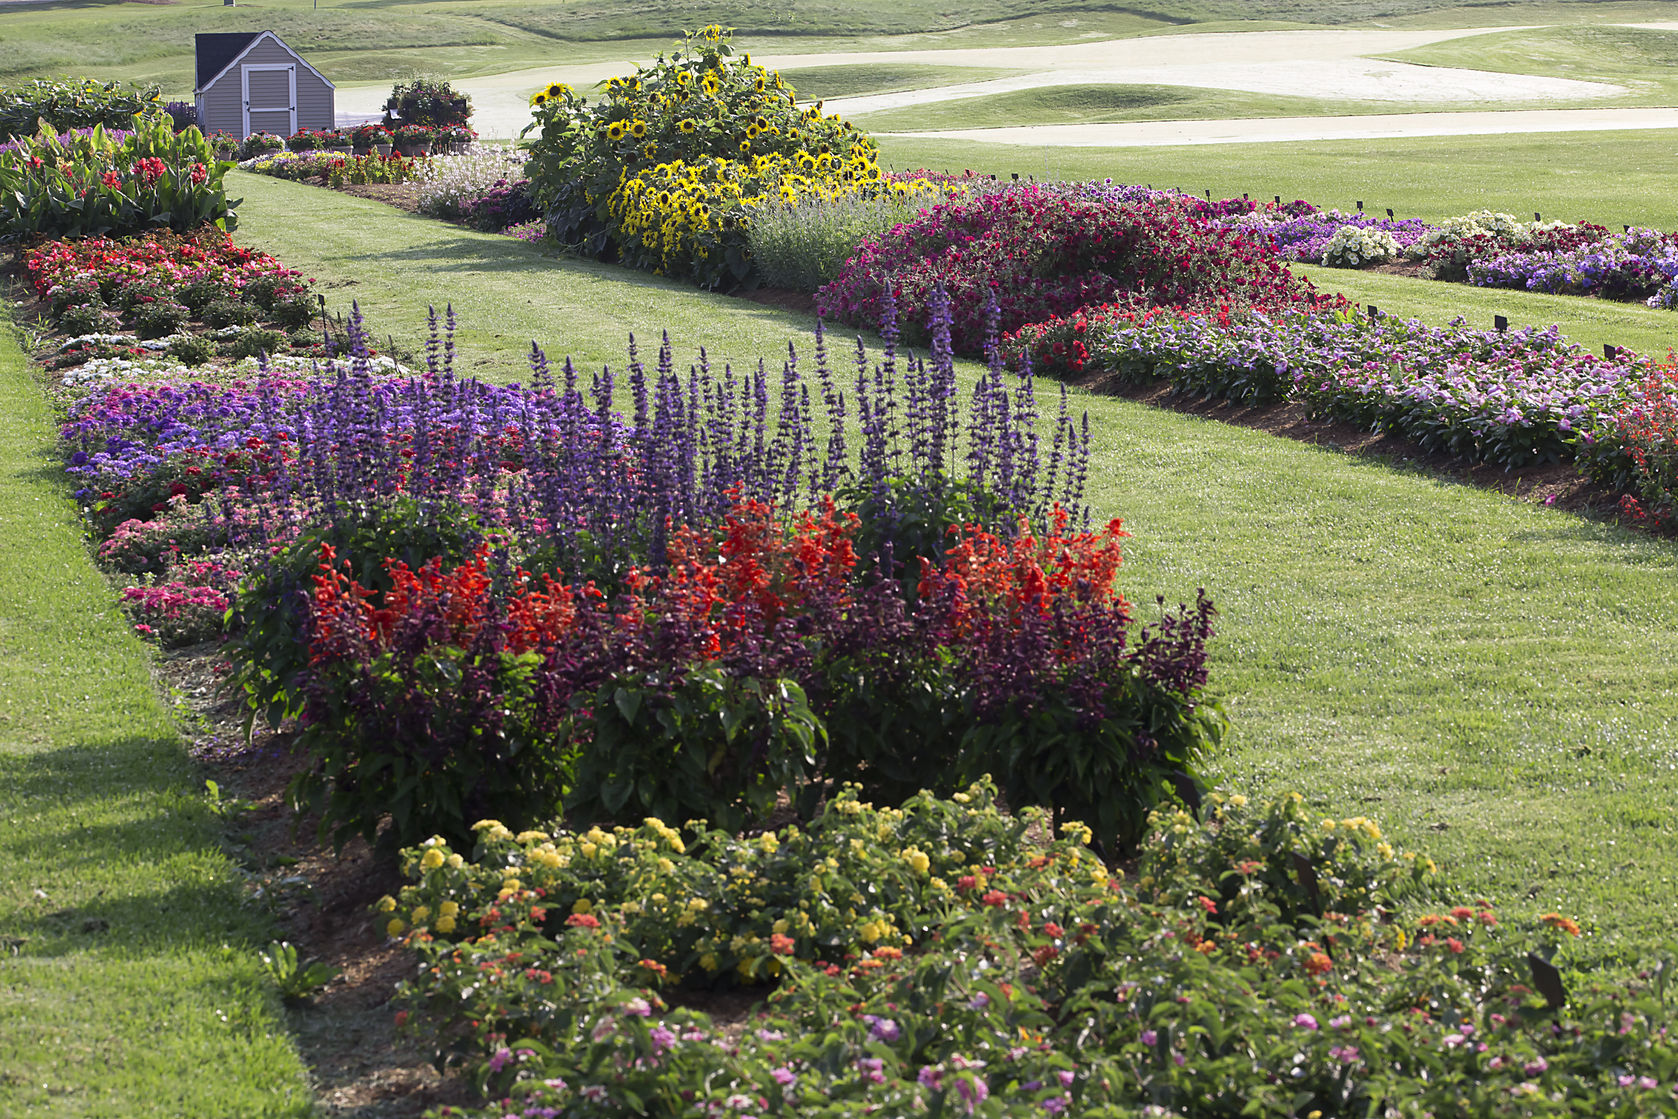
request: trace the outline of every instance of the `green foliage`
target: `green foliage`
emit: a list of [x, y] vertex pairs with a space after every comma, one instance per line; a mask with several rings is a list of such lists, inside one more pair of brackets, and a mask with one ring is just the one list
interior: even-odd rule
[[195, 127], [176, 134], [167, 115], [151, 118], [136, 114], [131, 121], [132, 134], [119, 142], [96, 125], [91, 134], [60, 140], [49, 126], [16, 149], [0, 153], [0, 240], [40, 235], [62, 237], [106, 235], [118, 237], [162, 227], [185, 233], [209, 222], [229, 231], [236, 225], [235, 205], [225, 194], [222, 177], [232, 164], [218, 161], [211, 145]]
[[1149, 819], [1152, 840], [1143, 850], [1138, 872], [1144, 897], [1164, 906], [1186, 906], [1202, 895], [1214, 899], [1223, 920], [1258, 919], [1266, 910], [1291, 925], [1322, 918], [1329, 913], [1366, 913], [1415, 895], [1438, 870], [1432, 859], [1392, 847], [1374, 821], [1364, 817], [1337, 819], [1313, 815], [1299, 793], [1289, 793], [1260, 804], [1239, 793], [1213, 792], [1200, 822], [1183, 810], [1157, 811]]
[[320, 991], [342, 973], [341, 969], [313, 959], [301, 963], [295, 946], [285, 941], [275, 941], [259, 954], [264, 970], [273, 981], [284, 999], [289, 1002], [304, 1002]]
[[165, 117], [160, 87], [153, 85], [131, 86], [115, 81], [101, 83], [91, 80], [52, 81], [37, 79], [26, 84], [0, 88], [0, 141], [35, 135], [43, 122], [56, 133], [99, 126], [128, 129], [137, 113], [153, 118]]
[[534, 203], [547, 214], [555, 237], [590, 256], [610, 256], [621, 231], [607, 203], [622, 181], [662, 164], [696, 164], [708, 158], [740, 159], [744, 156], [844, 154], [860, 142], [872, 153], [871, 143], [850, 125], [813, 109], [801, 110], [777, 75], [751, 63], [748, 54], [736, 58], [728, 32], [714, 26], [699, 33], [689, 32], [667, 57], [628, 76], [609, 79], [604, 100], [592, 104], [561, 83], [552, 83], [533, 98], [535, 120], [523, 134], [535, 132], [528, 169]]
[[206, 326], [215, 329], [231, 326], [246, 326], [254, 323], [257, 317], [257, 308], [251, 303], [238, 299], [223, 298], [211, 301], [202, 308], [201, 316]]
[[170, 301], [157, 301], [141, 304], [133, 309], [132, 318], [136, 334], [143, 339], [167, 337], [179, 331], [191, 318], [191, 311], [183, 305]]
[[740, 679], [713, 665], [694, 668], [675, 686], [640, 679], [608, 683], [589, 703], [591, 735], [576, 755], [565, 810], [577, 820], [604, 820], [656, 816], [674, 819], [705, 818], [732, 832], [767, 820], [782, 791], [795, 793], [809, 785], [826, 732], [798, 684], [790, 679]]

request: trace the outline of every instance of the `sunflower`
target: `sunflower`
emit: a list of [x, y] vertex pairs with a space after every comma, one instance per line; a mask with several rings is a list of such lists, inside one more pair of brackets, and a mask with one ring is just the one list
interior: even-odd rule
[[658, 147], [656, 143], [650, 142], [643, 147], [643, 154], [646, 159], [651, 160], [657, 155]]
[[539, 91], [530, 98], [530, 105], [534, 107], [539, 107], [546, 103], [548, 96], [544, 91]]
[[629, 129], [634, 138], [641, 139], [645, 137], [647, 132], [647, 123], [643, 120], [636, 119], [632, 122]]
[[747, 125], [746, 134], [749, 139], [755, 138], [759, 135], [760, 131], [759, 127], [755, 123]]
[[679, 86], [687, 86], [693, 84], [693, 76], [691, 71], [683, 70], [676, 73], [676, 81]]
[[606, 131], [608, 139], [615, 142], [622, 139], [625, 132], [624, 125], [620, 122], [614, 121], [608, 125]]
[[751, 145], [749, 140], [742, 140], [739, 145], [739, 149], [742, 154], [750, 153], [751, 149]]
[[544, 91], [548, 99], [558, 99], [563, 97], [566, 93], [570, 92], [570, 87], [564, 83], [554, 82], [548, 85]]
[[684, 134], [690, 134], [694, 132], [696, 127], [695, 123], [692, 119], [684, 118], [678, 124], [678, 130]]

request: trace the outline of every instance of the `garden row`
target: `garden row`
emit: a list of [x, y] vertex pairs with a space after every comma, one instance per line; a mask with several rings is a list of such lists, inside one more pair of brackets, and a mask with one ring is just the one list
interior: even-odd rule
[[[481, 1115], [856, 1114], [878, 1109], [990, 1115], [1322, 1114], [1649, 1114], [1672, 1106], [1678, 1070], [1659, 973], [1627, 983], [1583, 982], [1567, 970], [1574, 923], [1559, 914], [1507, 927], [1485, 903], [1453, 905], [1426, 857], [1394, 849], [1368, 819], [1314, 819], [1295, 795], [1263, 805], [1215, 792], [1198, 818], [1168, 803], [1219, 729], [1203, 688], [1208, 604], [1142, 628], [1112, 588], [1121, 530], [1077, 531], [1087, 430], [1068, 414], [1038, 416], [1030, 381], [994, 365], [965, 403], [954, 392], [948, 306], [933, 299], [931, 363], [888, 357], [843, 378], [792, 362], [775, 378], [638, 362], [588, 378], [534, 354], [531, 385], [496, 387], [453, 377], [447, 333], [433, 337], [424, 373], [375, 366], [356, 327], [347, 359], [291, 370], [199, 365], [60, 379], [65, 451], [104, 561], [211, 624], [231, 603], [233, 679], [274, 718], [295, 714], [312, 764], [292, 790], [333, 828], [399, 840], [411, 885], [379, 906], [378, 923], [421, 957], [399, 1017], [497, 1101]], [[273, 284], [283, 266], [207, 234], [130, 243], [42, 245], [27, 261], [42, 296], [77, 286], [119, 306], [132, 285]], [[769, 1000], [742, 1031], [673, 1005], [719, 984], [758, 985]], [[1137, 853], [1135, 885], [1108, 868], [1116, 843]], [[779, 801], [800, 823], [750, 834]], [[1016, 812], [998, 812], [993, 772]]]

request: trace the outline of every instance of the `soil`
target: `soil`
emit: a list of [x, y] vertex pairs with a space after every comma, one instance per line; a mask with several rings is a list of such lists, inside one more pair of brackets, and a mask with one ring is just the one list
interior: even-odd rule
[[340, 188], [343, 193], [382, 202], [409, 213], [419, 213], [418, 188], [414, 183], [347, 185]]
[[358, 838], [337, 853], [315, 839], [315, 818], [295, 818], [285, 799], [284, 788], [303, 763], [288, 734], [258, 730], [248, 745], [243, 740], [241, 703], [225, 696], [217, 686], [221, 656], [211, 645], [162, 655], [155, 670], [161, 690], [178, 698], [194, 712], [197, 733], [193, 753], [230, 808], [226, 847], [250, 874], [254, 897], [267, 900], [276, 913], [278, 937], [297, 946], [301, 961], [317, 959], [341, 971], [337, 978], [307, 1001], [290, 1006], [287, 1014], [322, 1114], [333, 1119], [416, 1119], [432, 1107], [472, 1103], [472, 1092], [466, 1082], [441, 1076], [429, 1063], [429, 1055], [396, 1032], [392, 1000], [397, 983], [410, 973], [413, 957], [377, 929], [372, 906], [382, 895], [396, 893], [403, 881], [394, 864]]

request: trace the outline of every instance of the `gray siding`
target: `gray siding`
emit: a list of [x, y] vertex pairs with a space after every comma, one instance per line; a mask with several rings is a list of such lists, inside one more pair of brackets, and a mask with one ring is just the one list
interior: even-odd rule
[[[207, 132], [224, 132], [243, 137], [243, 66], [248, 65], [296, 65], [297, 99], [297, 128], [329, 129], [335, 125], [335, 99], [332, 87], [305, 67], [297, 64], [296, 56], [270, 39], [264, 38], [199, 95], [203, 106], [200, 115]], [[253, 75], [253, 83], [279, 82], [282, 76], [277, 74], [270, 76], [259, 72]], [[252, 120], [253, 130], [264, 130], [259, 120]], [[285, 131], [282, 125], [265, 129], [276, 132]], [[261, 105], [253, 91], [253, 107]]]

